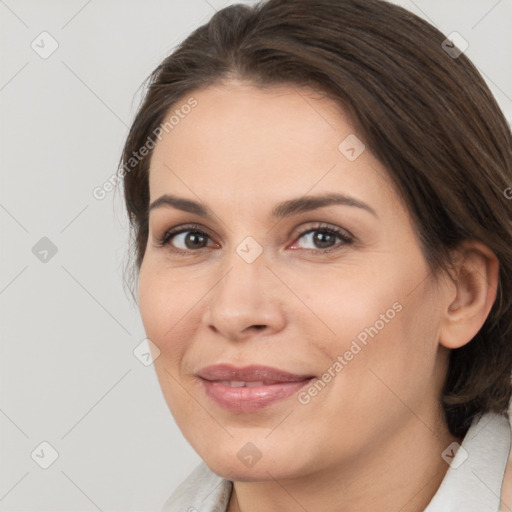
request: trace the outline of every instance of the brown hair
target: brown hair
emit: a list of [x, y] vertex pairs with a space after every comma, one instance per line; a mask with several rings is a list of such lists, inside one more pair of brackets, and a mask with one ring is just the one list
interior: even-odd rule
[[433, 271], [449, 269], [451, 250], [467, 239], [480, 240], [495, 253], [500, 263], [497, 298], [483, 327], [469, 344], [451, 351], [449, 369], [441, 400], [450, 432], [462, 438], [474, 417], [485, 412], [506, 413], [511, 395], [512, 339], [512, 249], [511, 202], [505, 193], [512, 185], [512, 138], [508, 124], [482, 77], [467, 57], [450, 51], [441, 32], [409, 11], [381, 0], [267, 0], [251, 6], [236, 4], [220, 10], [208, 22], [191, 33], [148, 77], [149, 85], [126, 141], [120, 163], [123, 170], [125, 201], [130, 221], [136, 274], [143, 259], [148, 236], [149, 168], [151, 153], [135, 163], [130, 160], [148, 141], [162, 123], [169, 109], [195, 90], [233, 78], [244, 80], [260, 87], [287, 84], [311, 87], [330, 96], [350, 114], [366, 145], [386, 167], [416, 226], [425, 257]]

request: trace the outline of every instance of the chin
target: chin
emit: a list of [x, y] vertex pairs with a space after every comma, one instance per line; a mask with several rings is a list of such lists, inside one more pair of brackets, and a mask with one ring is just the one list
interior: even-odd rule
[[239, 457], [235, 451], [232, 457], [230, 449], [227, 455], [226, 451], [221, 454], [211, 454], [207, 456], [200, 454], [202, 459], [211, 470], [218, 475], [229, 480], [245, 482], [258, 481], [267, 481], [275, 478], [280, 479], [286, 479], [297, 475], [301, 472], [290, 465], [295, 461], [286, 459], [276, 460], [274, 450], [272, 450], [272, 455], [262, 455], [260, 459], [250, 465], [251, 461], [249, 459], [245, 464], [243, 459], [244, 453]]

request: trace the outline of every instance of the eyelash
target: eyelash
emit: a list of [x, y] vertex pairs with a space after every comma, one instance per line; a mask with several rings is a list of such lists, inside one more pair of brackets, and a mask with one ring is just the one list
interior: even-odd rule
[[[312, 227], [298, 233], [296, 240], [300, 240], [304, 236], [310, 233], [321, 232], [338, 237], [343, 243], [324, 249], [303, 249], [304, 251], [318, 253], [326, 253], [341, 249], [343, 246], [353, 244], [354, 238], [347, 231], [328, 225], [321, 224]], [[164, 247], [168, 246], [172, 247], [171, 251], [180, 254], [185, 254], [187, 255], [200, 252], [208, 247], [202, 247], [198, 249], [193, 249], [185, 250], [176, 248], [171, 246], [171, 242], [178, 234], [190, 232], [210, 238], [208, 234], [202, 230], [196, 225], [185, 225], [178, 228], [167, 231], [158, 241], [158, 247]]]

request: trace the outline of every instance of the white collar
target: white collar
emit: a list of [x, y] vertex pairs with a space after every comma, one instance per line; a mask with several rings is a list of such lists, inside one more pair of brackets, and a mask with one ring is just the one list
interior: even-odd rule
[[498, 512], [500, 505], [501, 488], [510, 451], [511, 441], [511, 434], [509, 421], [507, 417], [491, 413], [486, 413], [472, 424], [463, 440], [461, 447], [454, 456], [450, 466], [438, 490], [424, 512]]
[[[456, 453], [450, 449], [444, 452], [445, 460], [449, 461], [450, 465], [440, 486], [424, 512], [498, 512], [504, 474], [510, 451], [511, 441], [510, 423], [506, 416], [487, 413], [473, 422]], [[211, 471], [203, 461], [193, 471], [176, 489], [165, 503], [162, 512], [225, 512], [230, 498], [233, 485], [232, 481], [222, 478]]]

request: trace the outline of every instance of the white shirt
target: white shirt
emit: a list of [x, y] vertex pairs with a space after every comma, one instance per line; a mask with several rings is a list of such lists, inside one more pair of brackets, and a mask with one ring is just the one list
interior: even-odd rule
[[[508, 417], [491, 413], [487, 413], [473, 422], [462, 442], [461, 447], [448, 448], [443, 453], [445, 459], [450, 465], [440, 486], [424, 512], [499, 512], [501, 489], [511, 446], [511, 429]], [[162, 512], [225, 512], [232, 492], [233, 482], [216, 475], [202, 462], [193, 471], [175, 490], [164, 505]]]

